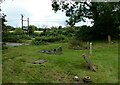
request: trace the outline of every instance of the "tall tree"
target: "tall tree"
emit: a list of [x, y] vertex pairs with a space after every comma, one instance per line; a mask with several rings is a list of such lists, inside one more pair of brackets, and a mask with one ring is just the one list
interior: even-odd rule
[[85, 18], [93, 19], [94, 26], [93, 27], [93, 32], [96, 34], [105, 36], [104, 35], [110, 36], [109, 37], [110, 40], [111, 35], [115, 33], [117, 26], [120, 25], [119, 23], [120, 21], [118, 18], [119, 17], [118, 13], [120, 12], [120, 3], [116, 2], [112, 3], [108, 2], [81, 2], [69, 1], [69, 2], [60, 0], [58, 1], [53, 0], [52, 3], [52, 7], [55, 12], [59, 11], [57, 10], [63, 10], [61, 11], [65, 12], [66, 16], [70, 18], [67, 20], [66, 21], [68, 25], [72, 26], [76, 25], [74, 24], [81, 21], [85, 21], [84, 18]]
[[7, 16], [3, 13], [1, 17], [2, 23], [1, 22], [2, 26], [2, 34], [5, 35], [3, 34], [7, 31], [5, 23], [6, 22], [8, 21], [4, 18]]

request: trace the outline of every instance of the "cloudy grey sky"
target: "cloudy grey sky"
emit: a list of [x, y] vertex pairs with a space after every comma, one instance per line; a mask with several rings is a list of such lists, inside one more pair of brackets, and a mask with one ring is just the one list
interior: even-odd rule
[[[8, 16], [6, 18], [8, 22], [6, 24], [16, 27], [21, 27], [21, 14], [25, 15], [24, 16], [24, 19], [25, 20], [29, 17], [30, 21], [31, 26], [32, 25], [36, 25], [37, 27], [41, 27], [48, 26], [46, 27], [57, 26], [66, 26], [66, 22], [65, 21], [67, 18], [63, 12], [59, 11], [56, 13], [54, 13], [53, 9], [52, 11], [51, 0], [8, 0], [4, 1], [1, 5], [2, 13], [4, 13]], [[78, 26], [84, 25], [85, 24], [90, 25], [90, 23], [88, 19], [86, 23], [81, 22], [76, 24]], [[24, 27], [25, 26], [27, 26], [27, 22], [25, 21], [24, 20]]]

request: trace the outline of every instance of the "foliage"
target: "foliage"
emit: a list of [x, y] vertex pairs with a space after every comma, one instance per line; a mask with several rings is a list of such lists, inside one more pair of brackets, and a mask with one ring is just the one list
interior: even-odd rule
[[[96, 7], [99, 7], [100, 8], [100, 12], [101, 11], [104, 13], [101, 13], [97, 16], [96, 17], [94, 20], [93, 34], [97, 34], [97, 38], [101, 38], [101, 36], [104, 40], [104, 37], [109, 35], [114, 36], [114, 35], [118, 36], [118, 28], [117, 30], [118, 26], [119, 25], [115, 25], [117, 24], [115, 23], [119, 21], [116, 19], [118, 17], [117, 13], [120, 9], [118, 8], [120, 8], [118, 4], [119, 3], [102, 3]], [[99, 10], [96, 9], [97, 12], [99, 12]]]
[[33, 34], [36, 29], [37, 31], [37, 27], [33, 25], [30, 25], [29, 28], [29, 34], [32, 35]]
[[13, 26], [7, 25], [6, 24], [5, 29], [6, 29], [10, 31], [12, 30], [16, 30], [15, 29]]
[[19, 38], [22, 40], [31, 40], [31, 37], [28, 35], [24, 35], [26, 34], [22, 35], [19, 35]]
[[32, 35], [36, 36], [34, 37], [40, 36], [41, 33], [34, 32]]
[[62, 35], [57, 35], [59, 36], [52, 36], [46, 37], [48, 36], [37, 37], [31, 42], [36, 45], [40, 45], [42, 43], [48, 43], [60, 41], [66, 40], [66, 37]]
[[3, 42], [20, 42], [20, 40], [19, 35], [14, 35], [16, 36], [12, 35], [6, 35], [8, 36], [4, 36], [2, 39]]
[[20, 28], [16, 28], [14, 32], [15, 35], [22, 35], [23, 34], [23, 30]]
[[53, 0], [52, 7], [55, 12], [58, 12], [56, 11], [61, 10], [66, 13], [66, 16], [69, 17], [67, 21], [66, 21], [68, 25], [72, 26], [76, 25], [74, 24], [81, 21], [86, 21], [84, 20], [85, 18], [92, 19], [94, 24], [93, 27], [92, 31], [94, 36], [98, 36], [97, 39], [99, 39], [101, 37], [109, 35], [114, 36], [114, 35], [118, 36], [118, 31], [117, 33], [118, 29], [117, 31], [118, 26], [120, 26], [120, 16], [119, 18], [120, 10], [120, 4], [116, 2], [112, 3], [108, 2], [84, 2], [68, 1], [70, 2], [64, 1], [56, 1], [56, 2]]
[[22, 42], [22, 40], [30, 40], [32, 38], [27, 35], [23, 34], [22, 35], [21, 29], [19, 30], [18, 28], [17, 31], [14, 33], [10, 33], [8, 32], [4, 34], [6, 35], [2, 36], [2, 41], [5, 42]]
[[75, 36], [77, 40], [87, 41], [91, 41], [93, 39], [92, 36], [93, 36], [92, 31], [92, 27], [83, 26], [81, 27], [80, 27], [76, 34], [76, 36]]
[[90, 48], [88, 47], [89, 45], [87, 43], [79, 40], [73, 39], [72, 38], [69, 42], [69, 48], [76, 50], [84, 50]]

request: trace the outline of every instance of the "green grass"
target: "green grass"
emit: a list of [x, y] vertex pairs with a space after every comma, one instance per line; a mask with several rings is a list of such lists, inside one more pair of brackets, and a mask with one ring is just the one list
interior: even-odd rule
[[[3, 65], [3, 83], [73, 83], [75, 82], [73, 78], [74, 78], [75, 75], [79, 76], [81, 79], [85, 76], [87, 75], [91, 77], [92, 81], [96, 83], [117, 83], [118, 81], [118, 44], [116, 43], [111, 44], [96, 42], [93, 46], [93, 54], [91, 57], [89, 54], [89, 50], [76, 50], [68, 49], [68, 47], [69, 47], [67, 43], [56, 43], [47, 45], [37, 46], [28, 46], [10, 47], [7, 49], [3, 50], [3, 59], [2, 57]], [[53, 49], [58, 47], [61, 46], [63, 47], [63, 53], [60, 55], [51, 55], [45, 54], [38, 52], [42, 49]], [[86, 63], [83, 58], [81, 54], [86, 53], [89, 57], [90, 61], [97, 67], [97, 71], [95, 72], [92, 71], [88, 69]], [[47, 62], [38, 65], [33, 64], [34, 61], [40, 59], [45, 59], [49, 61]]]

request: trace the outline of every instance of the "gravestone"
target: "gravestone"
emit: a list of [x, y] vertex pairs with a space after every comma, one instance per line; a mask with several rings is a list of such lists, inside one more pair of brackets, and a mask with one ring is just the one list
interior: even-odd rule
[[47, 62], [47, 60], [40, 59], [42, 60], [37, 60], [32, 63], [35, 64], [41, 64], [45, 62]]
[[57, 48], [56, 52], [57, 54], [61, 54], [62, 52], [62, 47], [61, 46]]
[[46, 51], [47, 54], [51, 54], [53, 52], [49, 50]]
[[56, 53], [56, 49], [54, 49], [53, 52]]
[[41, 50], [42, 53], [51, 54], [61, 54], [62, 52], [62, 47], [61, 46], [56, 49], [50, 50]]
[[96, 72], [96, 70], [94, 66], [93, 66], [88, 58], [84, 53], [83, 56], [83, 57], [86, 62], [87, 63], [89, 68], [93, 71]]
[[92, 55], [92, 41], [90, 44], [90, 55]]

